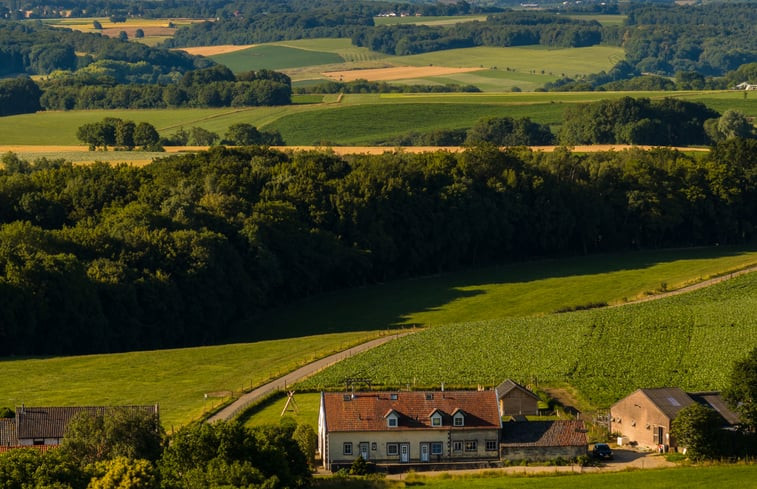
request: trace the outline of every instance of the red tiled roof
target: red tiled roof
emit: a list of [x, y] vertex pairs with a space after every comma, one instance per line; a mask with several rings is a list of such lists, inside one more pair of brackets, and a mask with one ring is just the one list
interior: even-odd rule
[[[492, 390], [486, 391], [382, 392], [360, 392], [353, 395], [342, 393], [324, 393], [323, 398], [328, 432], [403, 430], [408, 429], [437, 429], [446, 430], [452, 427], [452, 414], [461, 409], [464, 414], [464, 426], [453, 429], [487, 428], [499, 429], [500, 421], [496, 393]], [[398, 426], [392, 429], [387, 426], [386, 414], [393, 410], [399, 415]], [[437, 409], [442, 415], [443, 427], [432, 427], [430, 416]], [[390, 399], [394, 394], [398, 399]]]
[[540, 447], [584, 446], [588, 444], [586, 432], [583, 421], [579, 420], [567, 420], [563, 421], [541, 421], [519, 422], [508, 422], [503, 425], [502, 446], [515, 447], [529, 446]]

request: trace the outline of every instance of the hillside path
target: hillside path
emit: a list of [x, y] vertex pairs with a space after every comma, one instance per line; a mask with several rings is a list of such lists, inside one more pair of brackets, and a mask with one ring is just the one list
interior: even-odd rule
[[625, 302], [611, 305], [607, 307], [619, 307], [625, 305], [651, 301], [686, 293], [711, 286], [739, 276], [757, 271], [757, 265], [732, 272], [673, 290], [665, 292], [658, 293]]
[[239, 398], [206, 420], [210, 423], [221, 420], [230, 420], [247, 407], [273, 392], [284, 389], [324, 369], [356, 354], [364, 352], [401, 337], [411, 334], [413, 332], [405, 332], [381, 337], [355, 346], [348, 349], [312, 362], [270, 382], [260, 386]]

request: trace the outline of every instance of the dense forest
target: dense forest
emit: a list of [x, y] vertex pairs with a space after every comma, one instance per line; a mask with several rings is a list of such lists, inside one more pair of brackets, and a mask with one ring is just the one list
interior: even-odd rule
[[136, 77], [127, 80], [132, 83], [151, 82], [169, 83], [187, 71], [212, 65], [212, 61], [177, 51], [154, 48], [138, 43], [132, 43], [106, 37], [99, 34], [91, 34], [27, 22], [0, 22], [0, 76], [23, 74], [36, 75], [44, 75], [60, 70], [73, 71], [84, 67], [97, 60], [109, 60], [133, 64], [137, 64], [141, 67]]
[[539, 256], [649, 247], [741, 243], [754, 240], [757, 211], [757, 140], [732, 138], [718, 144], [710, 154], [697, 158], [666, 149], [580, 155], [563, 150], [548, 154], [518, 150], [502, 151], [483, 145], [459, 154], [444, 153], [336, 156], [327, 152], [286, 154], [261, 148], [229, 149], [222, 147], [197, 154], [167, 157], [143, 168], [97, 164], [83, 167], [46, 159], [30, 164], [9, 154], [3, 157], [0, 195], [0, 355], [57, 354], [129, 350], [219, 342], [241, 332], [248, 340], [287, 335], [286, 331], [271, 332], [261, 324], [243, 332], [234, 331], [235, 323], [269, 307], [328, 290], [482, 264]]
[[500, 47], [534, 45], [540, 44], [551, 47], [580, 47], [598, 44], [602, 41], [602, 27], [595, 21], [582, 21], [547, 13], [522, 11], [516, 11], [489, 16], [485, 22], [476, 21], [457, 24], [451, 27], [433, 27], [413, 24], [384, 26], [358, 30], [352, 37], [353, 44], [391, 55], [407, 55], [449, 49], [479, 46], [495, 46]]

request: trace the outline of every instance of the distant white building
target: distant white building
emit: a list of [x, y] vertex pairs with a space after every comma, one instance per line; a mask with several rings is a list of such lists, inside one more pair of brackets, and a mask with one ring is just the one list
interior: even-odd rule
[[742, 82], [734, 87], [734, 89], [741, 90], [757, 90], [757, 84], [750, 84], [746, 82]]

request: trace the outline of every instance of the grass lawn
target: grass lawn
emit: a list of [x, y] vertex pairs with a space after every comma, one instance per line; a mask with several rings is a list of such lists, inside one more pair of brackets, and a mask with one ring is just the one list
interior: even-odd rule
[[204, 412], [219, 404], [223, 400], [212, 396], [205, 400], [204, 394], [248, 389], [296, 368], [314, 359], [375, 337], [376, 333], [355, 332], [351, 333], [310, 336], [295, 339], [181, 349], [55, 358], [27, 359], [0, 358], [0, 406], [55, 406], [145, 404], [159, 403], [163, 425], [169, 430], [199, 418]]
[[526, 477], [518, 475], [505, 476], [493, 471], [485, 471], [479, 476], [470, 476], [446, 473], [431, 477], [414, 474], [408, 474], [402, 481], [392, 480], [364, 481], [357, 480], [317, 479], [313, 487], [320, 489], [349, 489], [354, 488], [391, 489], [409, 487], [416, 487], [432, 489], [456, 489], [460, 488], [479, 489], [523, 488], [554, 489], [624, 489], [633, 488], [656, 489], [668, 489], [674, 487], [685, 487], [689, 489], [731, 489], [753, 487], [757, 474], [757, 465], [716, 465], [718, 466], [688, 467], [608, 473], [599, 473], [564, 475], [538, 475]]
[[269, 313], [261, 319], [271, 331], [286, 330], [298, 335], [316, 331], [333, 332], [356, 330], [378, 330], [415, 325], [435, 325], [551, 313], [559, 309], [601, 302], [618, 303], [659, 289], [664, 281], [670, 290], [701, 279], [757, 263], [757, 250], [725, 249], [721, 247], [637, 252], [528, 262], [496, 267], [488, 267], [335, 292], [318, 296]]
[[[283, 392], [282, 394], [268, 399], [244, 413], [242, 420], [246, 426], [256, 426], [268, 424], [278, 424], [282, 418], [282, 412], [286, 405], [287, 397]], [[290, 408], [284, 413], [284, 417], [291, 417], [299, 424], [309, 424], [315, 429], [317, 429], [320, 403], [320, 393], [314, 392], [295, 393], [294, 399], [297, 405], [297, 413]]]

